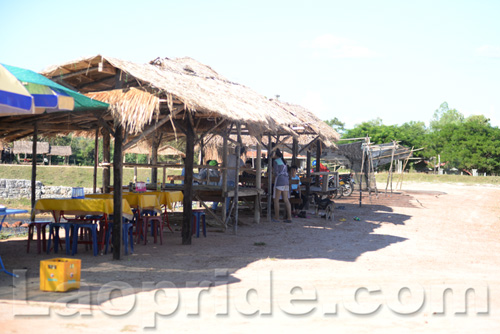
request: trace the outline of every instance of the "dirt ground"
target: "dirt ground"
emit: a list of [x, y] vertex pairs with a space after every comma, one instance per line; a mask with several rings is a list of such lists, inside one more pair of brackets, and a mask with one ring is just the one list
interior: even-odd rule
[[82, 260], [81, 289], [63, 293], [39, 291], [39, 261], [65, 255], [26, 253], [26, 237], [0, 242], [0, 253], [7, 269], [21, 275], [17, 279], [0, 272], [0, 327], [2, 333], [54, 333], [135, 332], [152, 331], [180, 333], [185, 332], [243, 333], [268, 332], [277, 329], [293, 333], [312, 332], [359, 333], [500, 333], [500, 187], [405, 183], [401, 191], [369, 197], [365, 194], [360, 208], [358, 192], [348, 199], [337, 200], [334, 221], [328, 221], [308, 213], [307, 219], [295, 218], [293, 224], [264, 222], [254, 225], [251, 213], [243, 216], [236, 234], [213, 227], [209, 228], [207, 237], [194, 238], [191, 246], [181, 245], [180, 231], [164, 232], [164, 244], [135, 245], [135, 253], [113, 262], [111, 254], [94, 256], [82, 247], [75, 257]]

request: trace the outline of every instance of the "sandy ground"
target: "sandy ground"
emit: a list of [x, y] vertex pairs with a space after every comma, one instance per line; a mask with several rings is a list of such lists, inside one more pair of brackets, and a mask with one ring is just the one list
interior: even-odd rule
[[359, 208], [359, 194], [336, 201], [335, 221], [327, 221], [309, 214], [307, 219], [295, 218], [293, 224], [263, 222], [256, 226], [249, 214], [242, 218], [237, 234], [210, 227], [207, 238], [194, 238], [191, 246], [181, 246], [180, 232], [164, 233], [164, 244], [136, 245], [134, 254], [114, 262], [110, 254], [95, 257], [81, 246], [76, 257], [82, 260], [82, 280], [80, 290], [63, 293], [43, 292], [39, 290], [39, 261], [65, 255], [26, 253], [26, 239], [11, 239], [0, 243], [0, 253], [7, 269], [16, 271], [22, 277], [15, 279], [0, 272], [0, 327], [2, 333], [55, 333], [132, 332], [155, 331], [180, 333], [187, 332], [247, 333], [261, 331], [266, 333], [276, 329], [294, 333], [312, 332], [359, 333], [500, 333], [500, 187], [406, 183], [401, 192], [363, 198], [363, 205]]

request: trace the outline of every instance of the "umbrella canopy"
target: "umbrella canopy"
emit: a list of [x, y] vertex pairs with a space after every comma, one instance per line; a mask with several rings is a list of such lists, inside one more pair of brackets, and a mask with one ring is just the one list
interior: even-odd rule
[[[77, 92], [60, 85], [40, 74], [30, 70], [8, 65], [2, 65], [26, 86], [27, 90], [31, 92], [35, 99], [35, 106], [43, 109], [47, 111], [68, 110], [80, 111], [99, 110], [107, 109], [110, 106], [106, 103], [91, 99]], [[71, 99], [73, 100], [74, 107], [71, 106]]]
[[8, 71], [5, 67], [0, 64], [0, 114], [3, 115], [28, 114], [34, 113], [34, 99], [17, 78]]
[[74, 99], [66, 92], [62, 89], [63, 87], [35, 72], [30, 70], [8, 65], [3, 65], [9, 72], [19, 80], [33, 98], [35, 106], [35, 113], [39, 113], [55, 111], [72, 110], [74, 109]]

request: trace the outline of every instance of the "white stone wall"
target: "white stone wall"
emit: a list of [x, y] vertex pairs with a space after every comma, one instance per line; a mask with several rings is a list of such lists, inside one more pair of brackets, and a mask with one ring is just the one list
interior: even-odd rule
[[[0, 179], [0, 198], [7, 199], [17, 199], [24, 198], [31, 199], [31, 180], [2, 179]], [[36, 181], [36, 198], [71, 198], [72, 187], [56, 186], [44, 186], [41, 181]], [[85, 194], [92, 193], [93, 188], [85, 188], [84, 190]]]

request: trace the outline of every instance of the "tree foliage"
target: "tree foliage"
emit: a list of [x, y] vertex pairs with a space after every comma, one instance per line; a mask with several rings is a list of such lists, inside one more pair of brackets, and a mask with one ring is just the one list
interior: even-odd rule
[[421, 122], [412, 121], [401, 125], [384, 125], [380, 118], [358, 124], [352, 129], [348, 129], [343, 133], [342, 138], [360, 138], [369, 136], [372, 143], [379, 144], [388, 143], [394, 140], [405, 146], [423, 150], [415, 152], [414, 156], [419, 156], [428, 161], [436, 162], [439, 154], [441, 162], [446, 162], [445, 168], [455, 168], [470, 172], [473, 168], [481, 172], [500, 174], [500, 128], [491, 126], [489, 119], [482, 115], [473, 115], [467, 118], [455, 109], [450, 109], [445, 101], [435, 112], [428, 128]]
[[[353, 129], [345, 129], [345, 123], [335, 117], [325, 122], [339, 132], [343, 138], [364, 138], [368, 136], [373, 144], [382, 144], [397, 141], [402, 145], [415, 149], [424, 148], [414, 154], [428, 161], [436, 161], [439, 154], [441, 162], [446, 162], [445, 168], [455, 168], [468, 171], [473, 169], [490, 174], [500, 174], [500, 128], [491, 126], [490, 120], [483, 115], [473, 115], [466, 118], [456, 109], [450, 109], [447, 103], [443, 102], [435, 112], [427, 128], [424, 122], [408, 122], [401, 125], [384, 125], [382, 119], [378, 118], [358, 124]], [[70, 163], [78, 165], [93, 165], [95, 144], [93, 138], [86, 138], [70, 135], [46, 139], [53, 145], [71, 146], [73, 154], [70, 158]], [[133, 162], [146, 163], [148, 151], [143, 154], [126, 154], [125, 158], [126, 162]], [[183, 151], [185, 146], [183, 141], [168, 143]], [[102, 150], [99, 150], [99, 160], [102, 161]], [[159, 157], [159, 161], [166, 161], [167, 157]], [[114, 144], [112, 139], [111, 144], [112, 152]], [[98, 146], [102, 147], [102, 138]], [[61, 164], [64, 159], [60, 158]]]

